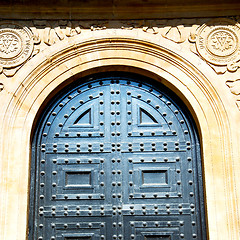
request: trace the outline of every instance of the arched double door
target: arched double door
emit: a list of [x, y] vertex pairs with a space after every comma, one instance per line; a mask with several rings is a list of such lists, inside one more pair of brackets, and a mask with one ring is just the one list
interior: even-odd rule
[[202, 181], [199, 144], [194, 125], [184, 105], [173, 94], [160, 84], [152, 83], [150, 79], [141, 76], [116, 73], [109, 73], [80, 80], [57, 95], [47, 108], [38, 124], [33, 142], [33, 152], [30, 201], [29, 239], [48, 240], [73, 240], [124, 239], [149, 240], [206, 239]]

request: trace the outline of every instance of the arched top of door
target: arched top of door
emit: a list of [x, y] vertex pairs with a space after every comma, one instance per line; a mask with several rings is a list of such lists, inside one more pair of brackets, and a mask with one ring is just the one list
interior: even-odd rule
[[124, 71], [138, 73], [151, 77], [161, 82], [176, 93], [183, 100], [190, 110], [201, 133], [201, 128], [199, 122], [202, 124], [206, 123], [206, 116], [212, 112], [215, 120], [224, 123], [228, 122], [226, 112], [222, 102], [218, 95], [216, 88], [209, 79], [214, 76], [210, 67], [203, 61], [199, 61], [199, 58], [193, 54], [189, 54], [185, 55], [175, 44], [164, 39], [160, 42], [158, 42], [148, 34], [136, 35], [125, 30], [116, 30], [106, 35], [106, 32], [95, 32], [91, 34], [81, 35], [70, 38], [69, 40], [52, 46], [40, 53], [31, 60], [15, 75], [13, 79], [16, 83], [10, 91], [12, 93], [10, 103], [6, 111], [11, 113], [9, 117], [13, 120], [18, 115], [23, 104], [28, 104], [28, 112], [32, 111], [36, 114], [41, 104], [52, 94], [56, 93], [56, 89], [65, 86], [77, 78], [93, 73], [105, 71]]

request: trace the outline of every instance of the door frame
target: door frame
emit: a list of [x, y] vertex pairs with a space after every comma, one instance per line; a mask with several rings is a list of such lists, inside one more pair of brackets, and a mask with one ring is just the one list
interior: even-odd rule
[[1, 121], [1, 159], [5, 159], [1, 169], [1, 181], [3, 185], [1, 192], [1, 239], [26, 239], [28, 230], [29, 189], [31, 145], [32, 131], [42, 110], [46, 105], [48, 100], [61, 88], [78, 78], [93, 73], [107, 71], [126, 71], [142, 74], [161, 82], [177, 94], [189, 109], [196, 123], [200, 136], [203, 166], [206, 209], [209, 239], [240, 239], [238, 209], [240, 204], [238, 200], [239, 193], [240, 175], [237, 171], [239, 164], [239, 140], [236, 133], [239, 128], [234, 118], [235, 114], [228, 108], [229, 102], [227, 94], [223, 93], [219, 81], [214, 72], [205, 62], [189, 52], [184, 53], [166, 40], [159, 42], [150, 35], [123, 30], [113, 30], [109, 29], [104, 32], [99, 31], [89, 34], [72, 37], [68, 41], [59, 43], [43, 51], [28, 62], [18, 71], [11, 81], [15, 82], [7, 95], [2, 107], [3, 117]]

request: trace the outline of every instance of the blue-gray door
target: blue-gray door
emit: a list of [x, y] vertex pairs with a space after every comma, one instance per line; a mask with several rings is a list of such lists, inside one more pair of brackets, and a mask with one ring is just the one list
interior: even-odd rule
[[39, 122], [33, 142], [33, 155], [31, 181], [29, 235], [29, 239], [48, 240], [73, 240], [124, 239], [149, 240], [206, 239], [205, 227], [201, 164], [198, 139], [194, 125], [184, 105], [170, 92], [161, 85], [153, 83], [144, 77], [113, 73], [105, 76], [101, 75], [94, 76], [89, 79], [82, 79], [56, 96], [52, 102], [48, 105]]

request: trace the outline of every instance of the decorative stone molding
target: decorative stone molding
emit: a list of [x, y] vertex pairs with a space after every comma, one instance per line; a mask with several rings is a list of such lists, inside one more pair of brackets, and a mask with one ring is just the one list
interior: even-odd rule
[[197, 53], [218, 73], [223, 73], [227, 71], [234, 72], [240, 67], [240, 43], [240, 24], [230, 19], [226, 18], [222, 18], [220, 19], [215, 19], [203, 24], [199, 28], [195, 25], [192, 29], [189, 39], [190, 42], [195, 43]]
[[[0, 72], [2, 72], [7, 73], [9, 69], [11, 69], [17, 67], [27, 61], [30, 57], [32, 55], [34, 46], [33, 35], [30, 29], [26, 27], [21, 26], [17, 24], [7, 23], [4, 23], [0, 24]], [[10, 76], [12, 75], [10, 72]]]
[[[217, 74], [221, 74], [225, 80], [227, 85], [230, 89], [231, 93], [235, 95], [237, 107], [240, 111], [240, 96], [239, 98], [240, 90], [240, 83], [239, 79], [235, 80], [227, 80], [224, 74], [237, 72], [240, 67], [240, 24], [232, 19], [226, 18], [222, 18], [218, 19], [214, 19], [203, 24], [201, 26], [197, 25], [192, 26], [189, 37], [189, 41], [195, 45], [189, 48], [203, 59], [214, 69]], [[234, 79], [236, 75], [231, 77]]]
[[46, 21], [40, 21], [27, 22], [23, 26], [18, 23], [12, 22], [1, 22], [0, 25], [0, 74], [3, 73], [8, 77], [12, 77], [21, 66], [38, 53], [39, 53], [42, 48], [41, 43], [45, 45], [50, 46], [54, 44], [59, 41], [61, 41], [68, 37], [72, 37], [82, 32], [79, 26], [73, 27], [71, 22], [63, 21], [58, 21], [57, 25], [51, 24], [51, 25]]
[[144, 27], [141, 29], [145, 32], [154, 34], [158, 34], [159, 32], [159, 31], [157, 27]]
[[230, 81], [230, 80], [226, 82], [226, 84], [230, 89], [231, 93], [235, 95], [236, 99], [236, 103], [238, 107], [239, 111], [240, 109], [240, 79], [238, 79], [234, 81]]
[[0, 83], [0, 93], [4, 88], [4, 84], [2, 83]]
[[185, 27], [183, 25], [179, 25], [175, 27], [172, 26], [163, 28], [162, 35], [165, 38], [170, 40], [176, 43], [182, 43], [186, 40], [188, 32], [187, 32]]
[[162, 37], [167, 39], [176, 43], [183, 43], [186, 39], [189, 29], [184, 27], [182, 24], [176, 24], [176, 21], [156, 20], [140, 20], [118, 21], [81, 21], [59, 20], [55, 21], [51, 20], [34, 20], [32, 21], [18, 21], [17, 23], [13, 22], [5, 23], [7, 22], [0, 22], [0, 74], [3, 73], [8, 77], [12, 77], [20, 67], [30, 59], [44, 49], [68, 38], [78, 35], [82, 32], [89, 31], [105, 30], [111, 28], [127, 30], [141, 31], [156, 35], [159, 39]]
[[[195, 19], [171, 20], [140, 20], [118, 21], [99, 21], [49, 20], [40, 20], [9, 22], [0, 22], [0, 74], [2, 73], [8, 77], [12, 77], [23, 65], [37, 54], [47, 48], [59, 42], [64, 41], [79, 34], [84, 35], [92, 31], [116, 29], [129, 30], [136, 32], [140, 34], [143, 32], [147, 34], [153, 34], [156, 39], [160, 42], [164, 39], [166, 39], [173, 43], [180, 45], [183, 51], [192, 51], [212, 67], [217, 74], [236, 73], [240, 66], [240, 24], [230, 18], [219, 18], [217, 19], [198, 19], [197, 23]], [[225, 80], [237, 78], [235, 77], [227, 78], [223, 77]], [[189, 41], [186, 41], [187, 37]]]

